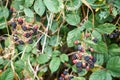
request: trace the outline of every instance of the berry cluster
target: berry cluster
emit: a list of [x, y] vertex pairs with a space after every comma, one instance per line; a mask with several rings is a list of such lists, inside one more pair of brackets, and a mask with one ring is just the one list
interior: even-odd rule
[[12, 29], [13, 39], [16, 44], [22, 44], [26, 43], [31, 44], [33, 43], [33, 37], [36, 33], [37, 35], [38, 27], [37, 25], [31, 25], [26, 22], [25, 22], [23, 18], [18, 18], [16, 19], [12, 19], [10, 23], [11, 29]]
[[60, 80], [72, 80], [73, 76], [74, 75], [70, 75], [67, 70], [64, 70], [59, 79]]
[[72, 55], [72, 62], [75, 64], [78, 71], [78, 73], [82, 71], [82, 69], [86, 69], [88, 71], [93, 68], [94, 68], [94, 65], [96, 61], [96, 58], [91, 55], [86, 54], [81, 52], [79, 52]]
[[118, 38], [120, 34], [119, 30], [115, 30], [110, 34], [108, 34], [109, 38], [112, 38], [110, 39], [114, 38]]

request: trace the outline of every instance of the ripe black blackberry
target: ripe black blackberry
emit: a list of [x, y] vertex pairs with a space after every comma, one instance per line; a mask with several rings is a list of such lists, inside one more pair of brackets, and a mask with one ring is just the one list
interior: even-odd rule
[[85, 56], [84, 59], [85, 60], [87, 61], [91, 58], [89, 56]]
[[23, 31], [26, 31], [27, 29], [27, 27], [25, 25], [21, 27]]
[[82, 49], [83, 49], [81, 45], [78, 45], [78, 51], [82, 51]]
[[31, 40], [30, 38], [28, 41], [29, 44], [32, 44], [33, 42], [32, 38]]
[[77, 62], [76, 65], [77, 69], [78, 68], [82, 67], [82, 62]]
[[68, 80], [73, 80], [71, 79], [75, 77], [72, 76], [69, 76]]
[[28, 38], [32, 35], [30, 33], [26, 33], [25, 36], [27, 38]]
[[89, 65], [89, 66], [91, 69], [94, 68], [94, 64], [95, 63]]
[[60, 80], [64, 80], [64, 78], [62, 76], [58, 79]]
[[97, 61], [95, 57], [94, 56], [92, 60], [93, 62], [94, 63]]
[[97, 43], [98, 39], [96, 38], [95, 37], [92, 41], [95, 43]]
[[21, 40], [17, 41], [19, 42], [19, 44], [23, 45], [25, 43]]
[[72, 55], [72, 60], [73, 60], [77, 59], [77, 55], [75, 54]]
[[11, 22], [12, 30], [16, 29], [16, 25], [17, 26], [16, 22]]
[[19, 40], [20, 39], [16, 36], [13, 37], [15, 41]]
[[65, 70], [63, 73], [65, 75], [67, 75], [68, 71]]
[[82, 70], [82, 68], [78, 68], [77, 72], [80, 73]]

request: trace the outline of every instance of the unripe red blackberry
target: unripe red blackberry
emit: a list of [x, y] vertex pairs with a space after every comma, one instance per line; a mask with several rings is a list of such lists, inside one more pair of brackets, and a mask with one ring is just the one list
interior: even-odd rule
[[79, 40], [75, 40], [74, 43], [75, 45], [79, 44]]
[[89, 71], [90, 69], [89, 65], [88, 67], [87, 65], [86, 70]]
[[18, 20], [17, 18], [18, 24], [22, 25], [23, 23], [23, 19], [22, 18], [18, 18]]
[[93, 48], [89, 48], [90, 52], [94, 52], [94, 49]]
[[79, 61], [77, 60], [76, 60], [71, 61], [75, 64]]
[[84, 61], [82, 64], [83, 69], [84, 68], [86, 67], [86, 63]]
[[86, 38], [90, 36], [89, 32], [88, 34], [87, 32], [85, 35]]
[[78, 55], [79, 58], [82, 58], [82, 52], [79, 52]]
[[89, 59], [93, 59], [93, 56], [92, 55], [88, 56], [91, 58]]

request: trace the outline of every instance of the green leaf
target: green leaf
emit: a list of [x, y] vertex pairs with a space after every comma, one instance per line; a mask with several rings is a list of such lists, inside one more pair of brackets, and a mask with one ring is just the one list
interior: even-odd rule
[[97, 80], [95, 79], [100, 80], [112, 80], [112, 78], [110, 74], [110, 73], [107, 72], [103, 70], [99, 70], [94, 72], [93, 72], [90, 77], [89, 80]]
[[33, 5], [34, 1], [35, 0], [25, 0], [25, 7], [31, 7]]
[[8, 47], [9, 46], [11, 41], [10, 38], [11, 37], [9, 37], [5, 39], [5, 47]]
[[24, 12], [27, 17], [34, 17], [34, 14], [32, 10], [28, 8], [26, 8], [25, 7]]
[[59, 22], [57, 21], [53, 21], [52, 25], [50, 29], [53, 33], [55, 32], [59, 25]]
[[83, 27], [84, 25], [87, 30], [92, 30], [93, 26], [92, 22], [88, 20], [84, 22]]
[[6, 24], [7, 25], [5, 21], [1, 21], [0, 19], [0, 29], [2, 29], [6, 28]]
[[60, 64], [60, 59], [56, 57], [53, 57], [51, 61], [50, 62], [49, 67], [52, 73], [54, 72], [59, 68]]
[[66, 6], [67, 10], [73, 11], [74, 10], [78, 10], [79, 8], [82, 4], [81, 0], [70, 0], [72, 1], [67, 1], [67, 2]]
[[25, 20], [30, 23], [33, 23], [34, 21], [34, 17], [31, 17], [25, 16]]
[[69, 60], [68, 57], [68, 55], [64, 54], [60, 55], [60, 57], [61, 62], [65, 63], [64, 62]]
[[52, 57], [55, 57], [60, 55], [62, 53], [58, 50], [54, 50], [52, 53]]
[[106, 68], [110, 71], [111, 75], [115, 77], [120, 77], [120, 57], [118, 56], [114, 56], [116, 57], [113, 57], [108, 60]]
[[58, 46], [60, 43], [60, 37], [58, 36], [51, 36], [49, 43], [49, 45], [54, 46]]
[[24, 68], [24, 62], [25, 61], [19, 60], [15, 62], [15, 67], [23, 69], [21, 68]]
[[96, 28], [95, 29], [99, 32], [103, 34], [108, 34], [112, 32], [114, 32], [112, 31], [116, 29], [115, 25], [109, 23], [105, 23], [105, 24], [100, 25]]
[[13, 80], [14, 76], [13, 71], [10, 69], [8, 69], [4, 71], [0, 77], [0, 80]]
[[70, 14], [66, 14], [65, 18], [68, 24], [76, 26], [76, 25], [80, 23], [80, 16], [79, 15], [75, 13], [74, 14], [70, 13], [72, 14], [68, 13]]
[[17, 72], [21, 72], [24, 68], [24, 61], [20, 60], [17, 60], [14, 64], [15, 69]]
[[95, 2], [97, 0], [86, 0], [87, 2], [91, 4]]
[[101, 35], [98, 31], [94, 30], [92, 33], [92, 35], [93, 37], [98, 39], [100, 42], [102, 40], [102, 36]]
[[40, 54], [38, 58], [37, 57], [37, 61], [39, 64], [43, 64], [49, 61], [50, 57], [48, 54]]
[[85, 80], [85, 78], [83, 77], [74, 77], [76, 78], [72, 78], [72, 80]]
[[0, 19], [5, 18], [3, 17], [8, 18], [9, 14], [9, 12], [8, 8], [4, 8], [0, 7]]
[[104, 61], [104, 55], [102, 54], [97, 53], [93, 54], [97, 60], [96, 60], [95, 64], [102, 65], [103, 65]]
[[68, 47], [73, 47], [74, 45], [74, 41], [76, 40], [80, 40], [81, 33], [82, 29], [80, 28], [76, 28], [72, 30], [73, 31], [68, 32], [67, 39], [67, 43]]
[[97, 45], [91, 45], [96, 52], [101, 53], [108, 53], [108, 49], [106, 43], [102, 42], [104, 41], [100, 41], [95, 44]]
[[44, 0], [44, 2], [49, 11], [53, 12], [54, 13], [58, 13], [60, 10], [60, 4], [58, 0]]
[[109, 11], [103, 11], [101, 10], [99, 14], [100, 19], [101, 21], [106, 19], [110, 14]]
[[97, 44], [90, 40], [84, 40], [84, 42], [88, 44], [93, 46], [96, 45], [97, 45]]
[[114, 17], [115, 16], [119, 13], [117, 13], [117, 9], [115, 8], [113, 8], [112, 12]]
[[50, 46], [46, 46], [44, 50], [45, 53], [51, 55], [52, 55], [52, 47]]
[[77, 69], [78, 70], [76, 66], [77, 65], [73, 65], [72, 67], [72, 71], [77, 73]]
[[34, 4], [34, 9], [36, 13], [40, 16], [42, 16], [44, 14], [45, 10], [45, 6], [42, 0], [36, 0]]
[[0, 29], [2, 29], [6, 28], [7, 24], [7, 22], [6, 21], [9, 15], [9, 12], [7, 8], [3, 8], [3, 10], [0, 6]]
[[83, 70], [79, 73], [77, 74], [80, 76], [85, 76], [86, 75], [88, 71], [85, 70], [87, 69], [81, 69]]
[[24, 5], [25, 0], [13, 0], [12, 3], [11, 7], [12, 5], [14, 9], [15, 8], [17, 11], [20, 10], [20, 6], [23, 5]]
[[108, 48], [109, 52], [113, 57], [113, 55], [116, 56], [120, 56], [120, 47], [116, 44], [111, 44]]
[[0, 65], [4, 63], [4, 61], [2, 57], [0, 57]]
[[32, 46], [31, 45], [27, 45], [25, 52], [28, 53], [30, 53], [32, 50]]

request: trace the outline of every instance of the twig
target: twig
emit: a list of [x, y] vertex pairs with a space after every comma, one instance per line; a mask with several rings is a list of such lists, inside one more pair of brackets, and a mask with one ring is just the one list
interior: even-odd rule
[[60, 29], [65, 22], [66, 21], [63, 21], [60, 26], [60, 27], [57, 28], [56, 31], [55, 31], [51, 34], [54, 34], [58, 31], [60, 31]]
[[7, 0], [5, 7], [6, 8], [8, 6], [9, 0]]
[[37, 31], [45, 35], [50, 38], [50, 36], [45, 34], [45, 33], [40, 30]]
[[77, 53], [78, 51], [74, 52], [72, 52], [67, 55], [70, 56]]
[[42, 34], [41, 36], [33, 46], [32, 48], [34, 48], [43, 36]]
[[120, 19], [120, 16], [119, 16], [115, 24], [116, 25], [117, 25]]

